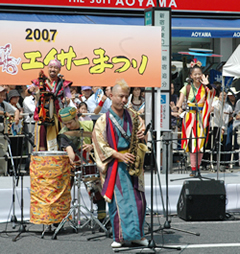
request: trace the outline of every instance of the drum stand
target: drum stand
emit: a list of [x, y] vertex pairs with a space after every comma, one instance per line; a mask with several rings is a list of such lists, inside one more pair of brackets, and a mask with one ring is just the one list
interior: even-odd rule
[[[95, 224], [96, 224], [107, 234], [108, 234], [108, 230], [106, 229], [105, 225], [107, 222], [103, 225], [94, 215], [93, 212], [94, 212], [93, 207], [93, 199], [95, 195], [95, 191], [91, 191], [91, 195], [90, 197], [91, 203], [91, 207], [90, 211], [87, 207], [80, 204], [80, 194], [81, 180], [81, 176], [82, 172], [78, 171], [77, 173], [76, 171], [77, 178], [76, 176], [77, 182], [78, 192], [78, 196], [77, 198], [78, 204], [74, 204], [76, 200], [75, 197], [75, 184], [73, 188], [74, 197], [72, 202], [73, 206], [70, 209], [67, 215], [61, 222], [56, 229], [52, 237], [52, 239], [57, 239], [57, 238], [58, 231], [59, 232], [68, 220], [71, 224], [71, 226], [75, 231], [77, 234], [78, 230], [90, 225], [93, 234], [95, 233], [94, 228]], [[81, 225], [81, 215], [85, 217], [86, 221]], [[76, 219], [76, 209], [77, 211], [77, 222]], [[73, 220], [70, 220], [71, 216], [73, 216]], [[76, 185], [76, 181], [75, 179], [75, 183]], [[84, 209], [84, 213], [82, 209]]]
[[[76, 231], [74, 232], [78, 232], [78, 229], [81, 229], [90, 224], [90, 228], [92, 229], [92, 233], [96, 233], [94, 231], [94, 223], [98, 225], [103, 231], [107, 233], [108, 231], [105, 226], [98, 219], [94, 217], [93, 212], [93, 198], [95, 194], [94, 191], [91, 191], [91, 197], [90, 195], [91, 205], [91, 210], [90, 210], [85, 206], [81, 205], [81, 193], [80, 195], [81, 187], [82, 175], [83, 169], [84, 167], [82, 162], [84, 161], [83, 152], [82, 148], [81, 151], [80, 157], [81, 161], [80, 170], [76, 172], [74, 177], [73, 192], [72, 206], [69, 211], [67, 215], [61, 222], [56, 229], [52, 237], [52, 239], [56, 239], [56, 237], [58, 233], [67, 221], [71, 222], [71, 227]], [[84, 146], [83, 145], [83, 133], [84, 131], [82, 127], [80, 130], [81, 134], [80, 139], [80, 147]], [[81, 214], [85, 217], [86, 221], [81, 225]], [[76, 194], [75, 189], [75, 185], [78, 188], [77, 199], [78, 200], [75, 199]], [[73, 220], [69, 219], [73, 216]], [[89, 219], [87, 215], [91, 216], [90, 217]], [[82, 212], [84, 208], [85, 212]], [[77, 222], [76, 219], [76, 214], [77, 216]], [[77, 205], [75, 203], [77, 201]], [[77, 210], [77, 215], [76, 213]]]

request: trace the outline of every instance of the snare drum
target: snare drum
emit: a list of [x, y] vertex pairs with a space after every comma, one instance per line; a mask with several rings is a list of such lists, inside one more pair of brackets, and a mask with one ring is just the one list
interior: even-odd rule
[[82, 180], [85, 181], [90, 181], [94, 180], [99, 179], [100, 176], [98, 171], [97, 168], [96, 163], [92, 163], [94, 164], [83, 164], [82, 169]]
[[48, 225], [61, 222], [63, 218], [67, 215], [70, 209], [71, 196], [70, 191], [71, 191], [70, 180], [70, 172], [71, 170], [69, 158], [66, 152], [56, 151], [44, 151], [42, 152], [33, 152], [31, 157], [30, 170], [31, 191], [30, 192], [30, 222], [37, 224], [46, 224]]

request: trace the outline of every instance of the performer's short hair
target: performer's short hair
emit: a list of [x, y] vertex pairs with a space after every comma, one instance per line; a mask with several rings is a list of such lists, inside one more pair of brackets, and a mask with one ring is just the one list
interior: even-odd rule
[[121, 89], [125, 91], [130, 92], [130, 88], [124, 79], [120, 79], [122, 80], [117, 80], [115, 83], [115, 84], [112, 89], [112, 91], [115, 91], [116, 88], [121, 87]]
[[76, 117], [77, 111], [75, 107], [66, 107], [60, 110], [59, 111], [59, 115], [61, 118], [62, 122], [66, 122], [70, 121]]

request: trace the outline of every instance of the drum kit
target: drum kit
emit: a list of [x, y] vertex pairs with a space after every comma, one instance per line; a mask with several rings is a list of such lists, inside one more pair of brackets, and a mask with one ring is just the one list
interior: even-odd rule
[[[87, 226], [94, 232], [96, 226], [100, 228], [108, 235], [109, 233], [106, 225], [109, 221], [109, 219], [105, 220], [103, 224], [98, 220], [94, 214], [94, 209], [93, 204], [102, 199], [101, 190], [100, 176], [97, 168], [96, 163], [84, 163], [84, 158], [73, 165], [70, 165], [70, 161], [66, 152], [62, 151], [32, 152], [30, 167], [30, 179], [31, 183], [30, 202], [30, 223], [47, 225], [47, 229], [43, 229], [42, 238], [47, 230], [51, 231], [51, 225], [53, 224], [57, 226], [52, 236], [52, 239], [56, 239], [57, 234], [68, 221], [75, 232]], [[89, 195], [91, 203], [90, 209], [83, 204], [81, 191], [81, 183], [83, 183]], [[90, 137], [90, 133], [84, 131], [82, 137]], [[71, 185], [73, 185], [72, 192], [72, 203], [71, 200]], [[71, 184], [71, 176], [73, 179], [73, 184]], [[81, 157], [83, 157], [83, 152], [81, 152]]]

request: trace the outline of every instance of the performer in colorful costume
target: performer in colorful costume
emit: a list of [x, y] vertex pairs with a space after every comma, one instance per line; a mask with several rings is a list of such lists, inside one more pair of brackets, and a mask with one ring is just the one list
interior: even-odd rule
[[209, 135], [209, 122], [211, 107], [212, 102], [215, 95], [215, 91], [209, 83], [208, 77], [203, 74], [200, 63], [192, 63], [192, 67], [190, 69], [190, 76], [192, 83], [184, 86], [180, 91], [180, 97], [176, 106], [173, 110], [182, 113], [181, 107], [186, 96], [188, 107], [188, 111], [184, 112], [184, 117], [182, 123], [182, 139], [181, 146], [186, 152], [190, 152], [190, 160], [191, 164], [192, 172], [189, 176], [197, 176], [197, 168], [199, 169], [203, 155], [204, 144], [207, 144]]
[[[130, 175], [127, 169], [128, 162], [134, 163], [135, 159], [134, 155], [128, 152], [130, 143], [121, 133], [116, 125], [110, 118], [111, 114], [129, 137], [133, 128], [132, 121], [133, 113], [123, 108], [128, 101], [130, 89], [124, 80], [121, 80], [116, 83], [112, 90], [110, 97], [112, 101], [112, 105], [108, 112], [102, 115], [97, 121], [95, 125], [92, 138], [94, 143], [94, 149], [96, 161], [100, 174], [103, 187], [102, 195], [109, 204], [109, 210], [110, 218], [113, 230], [113, 242], [111, 246], [114, 248], [121, 247], [124, 241], [130, 241], [147, 246], [149, 242], [144, 237], [144, 227], [146, 204], [144, 189], [144, 179], [143, 170], [139, 177]], [[143, 128], [137, 132], [137, 138], [143, 140], [145, 139]]]
[[[42, 71], [41, 71], [38, 79], [32, 81], [32, 85], [30, 87], [27, 91], [30, 94], [37, 90], [38, 92], [36, 98], [36, 109], [34, 115], [34, 120], [36, 121], [35, 130], [35, 139], [36, 151], [45, 151], [58, 150], [57, 141], [57, 135], [61, 127], [57, 117], [59, 109], [66, 105], [68, 98], [71, 98], [70, 87], [72, 83], [63, 79], [59, 77], [59, 73], [61, 69], [61, 63], [56, 59], [49, 61], [48, 70], [49, 78], [46, 77]], [[40, 93], [40, 99], [39, 96], [39, 91]]]
[[[69, 131], [79, 131], [80, 134], [80, 129], [83, 129], [84, 132], [92, 132], [93, 128], [93, 121], [79, 121], [77, 116], [77, 112], [76, 108], [72, 107], [67, 107], [60, 110], [59, 114], [64, 125], [64, 126], [59, 133], [60, 141], [60, 146], [61, 150], [66, 150], [72, 164], [77, 161], [81, 160], [80, 154], [81, 148], [83, 151], [83, 157], [87, 160], [87, 152], [89, 152], [93, 149], [92, 142], [90, 137], [84, 137], [82, 147], [81, 146], [81, 141], [79, 136], [66, 135]], [[92, 200], [97, 205], [98, 209], [98, 218], [101, 223], [106, 217], [105, 200], [101, 196], [99, 192], [95, 191], [97, 192], [95, 194], [99, 193], [99, 196]], [[94, 190], [99, 190], [101, 191], [100, 181], [96, 181], [95, 179], [90, 183], [84, 181], [86, 188], [88, 184], [94, 187]], [[79, 152], [77, 156], [76, 152], [76, 148]], [[63, 137], [66, 136], [67, 139]], [[60, 134], [65, 134], [63, 135]], [[85, 162], [80, 162], [83, 163]]]

